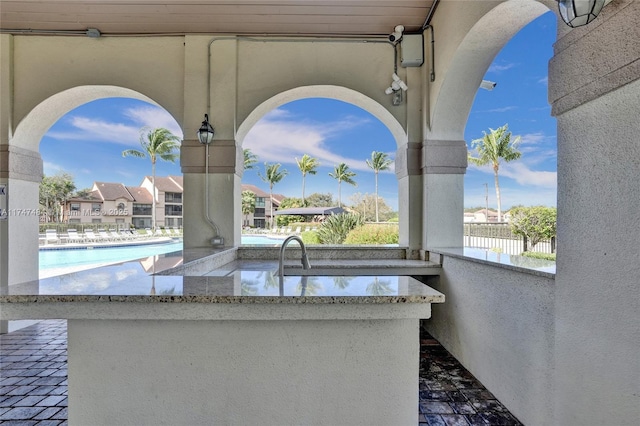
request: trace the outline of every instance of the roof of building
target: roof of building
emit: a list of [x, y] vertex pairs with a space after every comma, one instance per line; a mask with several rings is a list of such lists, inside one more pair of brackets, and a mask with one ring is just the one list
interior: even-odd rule
[[152, 204], [153, 201], [151, 193], [145, 188], [141, 187], [126, 187], [134, 199], [133, 201], [137, 203], [144, 204]]
[[[269, 193], [252, 184], [241, 184], [241, 191], [247, 190], [252, 192], [258, 197], [269, 198]], [[274, 206], [279, 206], [282, 201], [287, 197], [282, 194], [272, 194], [273, 202]]]
[[241, 187], [241, 191], [250, 191], [252, 192], [258, 197], [268, 198], [270, 194], [262, 190], [256, 186], [251, 184], [242, 184]]
[[94, 182], [93, 191], [97, 191], [99, 198], [104, 201], [113, 201], [119, 199], [125, 199], [129, 201], [133, 201], [133, 197], [122, 183], [98, 182]]
[[324, 216], [342, 213], [346, 211], [341, 207], [314, 207], [292, 208], [284, 209], [274, 212], [275, 215], [289, 215], [312, 216]]
[[98, 191], [91, 191], [85, 196], [78, 196], [72, 197], [67, 200], [69, 202], [89, 202], [102, 201], [102, 199], [101, 199]]
[[[171, 176], [163, 177], [155, 176], [155, 186], [158, 191], [178, 193], [183, 193], [183, 178], [180, 176]], [[152, 176], [145, 176], [145, 180], [152, 182]]]

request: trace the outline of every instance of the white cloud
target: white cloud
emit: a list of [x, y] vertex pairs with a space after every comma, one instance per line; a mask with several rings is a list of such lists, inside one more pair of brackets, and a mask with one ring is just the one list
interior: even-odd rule
[[340, 133], [368, 123], [368, 119], [359, 118], [348, 116], [338, 121], [326, 123], [300, 122], [301, 121], [286, 120], [291, 117], [285, 110], [277, 109], [264, 116], [250, 131], [243, 142], [243, 148], [248, 148], [258, 156], [260, 162], [276, 162], [284, 164], [296, 164], [295, 159], [307, 154], [319, 160], [321, 166], [332, 167], [337, 164], [344, 162], [354, 171], [372, 171], [367, 165], [365, 159], [352, 159], [332, 152], [325, 147], [325, 142], [332, 137]]
[[46, 176], [50, 176], [54, 175], [59, 172], [64, 171], [65, 171], [64, 167], [58, 164], [50, 162], [44, 161], [43, 164], [43, 171]]
[[[500, 163], [499, 173], [499, 177], [502, 178], [506, 177], [514, 180], [521, 185], [548, 188], [557, 188], [557, 172], [547, 171], [541, 171], [533, 170], [527, 165], [522, 162]], [[491, 165], [477, 166], [469, 163], [469, 168], [493, 175], [493, 170]]]
[[124, 115], [128, 117], [143, 127], [147, 126], [153, 128], [165, 128], [169, 130], [174, 134], [182, 138], [183, 137], [183, 133], [175, 119], [164, 109], [152, 106], [142, 106], [144, 107], [130, 108], [125, 111]]
[[546, 76], [542, 78], [537, 81], [540, 84], [547, 85], [548, 83], [548, 76]]
[[98, 120], [85, 117], [75, 116], [70, 119], [70, 124], [75, 130], [64, 132], [49, 132], [47, 136], [60, 140], [98, 141], [103, 142], [109, 142], [129, 146], [137, 146], [139, 143], [139, 128], [119, 123], [110, 123], [102, 120]]
[[173, 117], [167, 112], [161, 108], [150, 106], [138, 107], [125, 110], [123, 115], [136, 124], [126, 124], [79, 116], [71, 116], [68, 123], [72, 128], [72, 130], [61, 132], [51, 131], [46, 135], [52, 138], [60, 140], [94, 141], [105, 142], [134, 147], [139, 147], [140, 130], [145, 127], [157, 128], [163, 127], [182, 138], [182, 131]]
[[521, 137], [520, 144], [523, 145], [537, 145], [546, 140], [550, 138], [543, 133], [541, 132], [537, 132], [535, 133], [530, 133], [522, 135], [519, 136]]
[[516, 66], [517, 65], [516, 63], [496, 64], [494, 63], [489, 67], [488, 72], [499, 73], [503, 72]]
[[505, 112], [517, 109], [519, 108], [516, 106], [504, 106], [506, 107], [502, 107], [485, 110], [481, 110], [473, 111], [474, 114], [479, 113], [498, 113]]

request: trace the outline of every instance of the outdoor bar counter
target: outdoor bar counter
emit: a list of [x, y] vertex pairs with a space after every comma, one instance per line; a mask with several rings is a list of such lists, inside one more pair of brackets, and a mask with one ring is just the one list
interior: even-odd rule
[[142, 263], [130, 262], [12, 286], [0, 298], [0, 319], [68, 319], [69, 421], [71, 425], [248, 424], [321, 424], [414, 425], [418, 423], [419, 319], [431, 317], [431, 303], [444, 303], [444, 296], [410, 276], [350, 277], [277, 276], [269, 270], [231, 271], [222, 276], [153, 276]]

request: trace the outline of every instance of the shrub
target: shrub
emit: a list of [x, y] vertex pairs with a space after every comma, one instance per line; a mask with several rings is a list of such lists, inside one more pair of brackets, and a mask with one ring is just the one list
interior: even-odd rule
[[512, 230], [515, 234], [527, 237], [530, 247], [533, 248], [538, 242], [548, 240], [556, 235], [556, 223], [557, 209], [554, 207], [534, 206], [536, 207], [515, 207], [510, 210], [511, 218], [510, 222]]
[[529, 251], [521, 253], [521, 256], [532, 258], [539, 259], [554, 261], [556, 260], [556, 253], [550, 253], [532, 252]]
[[323, 223], [317, 231], [319, 239], [322, 244], [342, 244], [350, 231], [362, 225], [363, 223], [363, 219], [360, 215], [348, 213], [343, 213], [329, 216]]
[[321, 244], [317, 231], [306, 231], [301, 233], [301, 237], [305, 245], [317, 244]]
[[381, 245], [388, 244], [398, 244], [399, 240], [399, 228], [396, 226], [383, 225], [367, 224], [360, 227], [356, 228], [349, 232], [344, 242], [346, 244], [377, 244]]

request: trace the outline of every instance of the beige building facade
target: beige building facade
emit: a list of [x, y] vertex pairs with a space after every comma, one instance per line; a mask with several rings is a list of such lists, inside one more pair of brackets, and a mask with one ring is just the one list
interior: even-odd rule
[[[422, 257], [440, 248], [460, 248], [462, 243], [463, 179], [467, 164], [467, 147], [462, 133], [478, 86], [495, 55], [513, 35], [534, 18], [558, 6], [551, 0], [467, 1], [441, 1], [424, 29], [423, 66], [397, 68], [397, 74], [410, 87], [397, 107], [384, 92], [395, 69], [395, 49], [384, 34], [337, 37], [328, 30], [317, 36], [244, 36], [239, 32], [89, 37], [68, 35], [2, 33], [0, 40], [0, 183], [5, 189], [9, 212], [27, 211], [36, 206], [43, 165], [37, 146], [48, 128], [67, 112], [88, 101], [108, 97], [130, 97], [158, 104], [171, 113], [186, 135], [182, 145], [184, 247], [207, 247], [216, 232], [204, 217], [207, 210], [228, 246], [240, 245], [241, 211], [242, 143], [252, 125], [274, 108], [294, 100], [309, 97], [327, 97], [350, 102], [372, 113], [388, 127], [397, 142], [396, 169], [399, 191], [400, 245], [407, 247], [409, 256]], [[572, 30], [560, 22], [549, 71], [549, 99], [558, 123], [558, 241], [557, 273], [550, 279], [467, 261], [463, 258], [446, 258], [437, 288], [447, 296], [447, 303], [434, 308], [428, 329], [526, 425], [637, 424], [640, 414], [638, 400], [640, 323], [640, 252], [637, 238], [640, 221], [640, 123], [640, 1], [612, 0], [592, 24]], [[0, 287], [37, 278], [37, 216], [11, 214], [0, 222]], [[206, 112], [216, 130], [206, 171], [205, 149], [194, 136]]]

